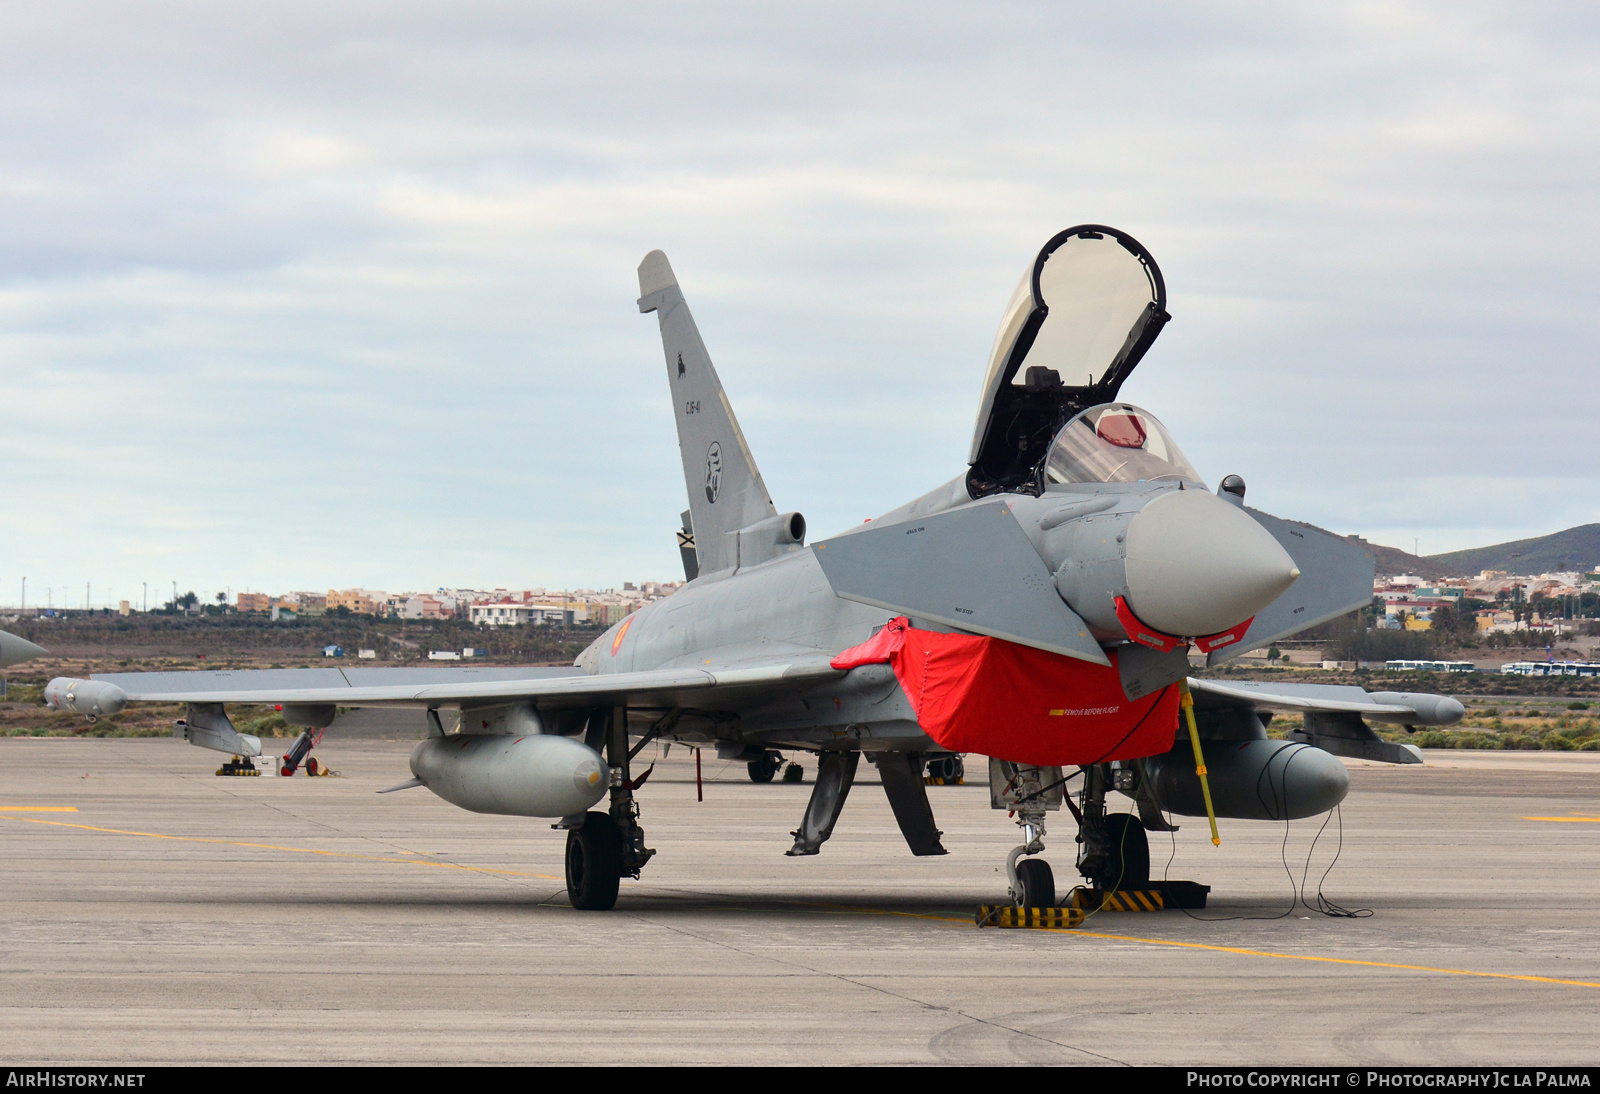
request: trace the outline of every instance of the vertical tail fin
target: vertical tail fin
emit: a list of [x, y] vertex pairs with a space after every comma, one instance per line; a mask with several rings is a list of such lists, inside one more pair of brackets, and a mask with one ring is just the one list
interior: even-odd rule
[[647, 254], [638, 269], [641, 297], [638, 302], [641, 313], [658, 313], [689, 501], [690, 519], [699, 573], [710, 573], [736, 566], [738, 559], [737, 537], [729, 534], [777, 514], [665, 254], [658, 249]]

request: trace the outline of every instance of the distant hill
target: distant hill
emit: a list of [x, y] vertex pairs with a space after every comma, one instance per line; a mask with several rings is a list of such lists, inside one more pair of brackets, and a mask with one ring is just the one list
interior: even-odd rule
[[1376, 574], [1383, 576], [1409, 574], [1432, 580], [1449, 577], [1474, 576], [1484, 570], [1500, 570], [1523, 575], [1574, 570], [1594, 572], [1600, 567], [1600, 523], [1574, 527], [1545, 536], [1430, 556], [1417, 556], [1397, 548], [1361, 541], [1361, 545], [1374, 556]]
[[1461, 571], [1442, 565], [1432, 558], [1413, 555], [1397, 548], [1364, 542], [1365, 547], [1374, 557], [1376, 574], [1380, 576], [1394, 576], [1402, 574], [1409, 574], [1432, 580], [1461, 575]]
[[1600, 565], [1600, 522], [1571, 528], [1545, 536], [1426, 557], [1423, 561], [1441, 570], [1439, 574], [1418, 574], [1424, 576], [1474, 575], [1483, 570], [1504, 570], [1515, 575], [1577, 570], [1592, 572]]

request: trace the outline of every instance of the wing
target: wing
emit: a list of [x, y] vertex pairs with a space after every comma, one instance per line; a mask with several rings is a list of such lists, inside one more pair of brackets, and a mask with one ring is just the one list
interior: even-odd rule
[[705, 706], [746, 692], [840, 676], [841, 671], [830, 668], [826, 654], [813, 657], [609, 674], [589, 675], [576, 668], [535, 669], [325, 669], [96, 674], [91, 681], [116, 687], [126, 701], [220, 704], [240, 703], [323, 704], [428, 708], [489, 706], [530, 701], [542, 709], [566, 709], [597, 706], [636, 705]]
[[1356, 686], [1235, 683], [1222, 684], [1212, 680], [1189, 679], [1189, 685], [1196, 698], [1197, 707], [1245, 709], [1254, 712], [1302, 714], [1302, 728], [1290, 732], [1289, 739], [1314, 745], [1334, 754], [1391, 763], [1420, 763], [1420, 752], [1413, 746], [1382, 741], [1367, 722], [1398, 723], [1408, 726], [1453, 724], [1465, 714], [1462, 705], [1452, 697], [1430, 694], [1381, 692], [1372, 694]]

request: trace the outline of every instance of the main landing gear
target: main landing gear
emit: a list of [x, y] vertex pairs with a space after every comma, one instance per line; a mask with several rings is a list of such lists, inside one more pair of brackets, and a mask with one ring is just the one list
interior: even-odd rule
[[633, 793], [644, 781], [632, 779], [625, 707], [611, 710], [596, 711], [591, 715], [589, 740], [596, 745], [603, 739], [610, 772], [610, 807], [608, 812], [593, 811], [565, 819], [555, 827], [568, 829], [565, 862], [566, 881], [570, 901], [576, 909], [606, 911], [615, 906], [622, 876], [636, 877], [655, 852], [645, 846], [639, 808]]
[[748, 762], [747, 767], [750, 781], [757, 784], [770, 784], [781, 769], [783, 773], [782, 778], [783, 783], [801, 783], [804, 778], [804, 768], [797, 762], [788, 762], [786, 766], [783, 754], [775, 750], [766, 750], [757, 758]]
[[583, 816], [581, 825], [569, 829], [565, 857], [565, 870], [568, 892], [573, 907], [584, 910], [609, 910], [616, 904], [623, 867], [623, 841], [617, 825], [609, 813], [590, 811]]

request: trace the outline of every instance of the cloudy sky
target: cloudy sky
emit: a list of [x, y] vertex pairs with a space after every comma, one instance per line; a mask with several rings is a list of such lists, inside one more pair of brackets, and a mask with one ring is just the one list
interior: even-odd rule
[[1595, 342], [1600, 282], [1600, 21], [1589, 4], [910, 4], [13, 4], [0, 40], [0, 449], [9, 504], [0, 538], [0, 602], [77, 603], [183, 591], [615, 584], [679, 574], [673, 533], [684, 496], [654, 316], [637, 314], [635, 266], [655, 246], [669, 253], [777, 504], [825, 534], [901, 503], [962, 471], [988, 346], [1015, 279], [1046, 237], [1075, 222], [1109, 222], [1139, 237], [1164, 268], [1173, 320], [1122, 394], [1162, 417], [1209, 482], [1239, 472], [1259, 508], [1432, 554], [1600, 520]]

